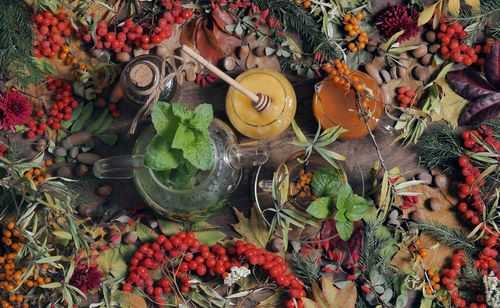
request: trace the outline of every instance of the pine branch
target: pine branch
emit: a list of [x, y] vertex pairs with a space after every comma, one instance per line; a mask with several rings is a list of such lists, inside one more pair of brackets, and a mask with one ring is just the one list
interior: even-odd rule
[[28, 84], [42, 81], [43, 77], [41, 73], [34, 63], [32, 55], [33, 47], [32, 43], [34, 36], [31, 23], [30, 24], [31, 13], [26, 5], [24, 1], [0, 1], [0, 72], [8, 78], [12, 79], [18, 84], [20, 88], [25, 88]]
[[431, 127], [423, 134], [418, 144], [422, 163], [429, 169], [439, 168], [444, 172], [450, 175], [456, 175], [457, 171], [457, 166], [456, 161], [459, 156], [463, 155], [462, 149], [459, 143], [458, 135], [454, 131], [451, 126], [444, 124], [440, 124]]
[[456, 21], [462, 24], [464, 28], [467, 28], [468, 35], [467, 39], [469, 43], [474, 43], [478, 34], [485, 26], [489, 22], [500, 15], [500, 0], [481, 0], [480, 5], [480, 13], [475, 13], [471, 11], [470, 7], [466, 6], [462, 7], [460, 14], [456, 17], [451, 18], [452, 21]]
[[439, 241], [448, 246], [459, 249], [463, 249], [466, 253], [472, 256], [476, 255], [478, 253], [479, 249], [461, 230], [453, 228], [443, 224], [437, 224], [422, 222], [417, 222], [411, 225], [419, 230], [427, 232], [434, 237]]
[[262, 9], [269, 8], [274, 16], [275, 16], [279, 19], [281, 23], [295, 30], [301, 37], [303, 41], [303, 50], [310, 53], [319, 52], [328, 59], [335, 59], [341, 57], [341, 53], [338, 47], [327, 38], [321, 30], [320, 24], [313, 16], [290, 0], [256, 0], [255, 3]]
[[295, 274], [297, 275], [297, 277], [304, 281], [305, 284], [310, 287], [312, 286], [313, 282], [318, 281], [320, 277], [320, 264], [317, 263], [317, 258], [312, 255], [307, 255], [299, 253], [294, 253], [292, 257], [292, 262]]

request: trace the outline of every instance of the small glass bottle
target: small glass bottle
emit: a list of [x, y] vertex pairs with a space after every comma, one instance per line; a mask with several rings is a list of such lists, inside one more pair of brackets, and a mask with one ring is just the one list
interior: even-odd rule
[[[161, 79], [174, 71], [171, 65], [168, 64], [163, 58], [153, 55], [142, 55], [135, 58], [127, 64], [122, 72], [120, 80], [124, 97], [129, 102], [135, 105], [139, 108], [143, 106], [162, 81]], [[171, 102], [176, 97], [179, 87], [175, 77], [162, 86], [162, 90], [158, 100], [167, 102]], [[163, 76], [160, 74], [162, 67], [165, 67], [165, 71]]]

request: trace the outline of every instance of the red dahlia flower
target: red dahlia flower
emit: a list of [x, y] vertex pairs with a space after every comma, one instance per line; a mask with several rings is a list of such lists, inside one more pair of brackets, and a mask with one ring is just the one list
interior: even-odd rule
[[102, 281], [103, 275], [96, 264], [91, 264], [90, 266], [84, 265], [79, 266], [74, 272], [70, 280], [70, 284], [78, 288], [84, 293], [97, 289]]
[[375, 25], [379, 31], [386, 40], [396, 33], [402, 30], [406, 31], [398, 38], [398, 42], [401, 42], [417, 35], [420, 30], [417, 22], [418, 20], [419, 14], [413, 6], [412, 8], [399, 4], [393, 6], [389, 1], [388, 7], [378, 14], [375, 20]]
[[30, 102], [24, 95], [20, 93], [15, 91], [5, 93], [4, 96], [0, 95], [0, 129], [7, 130], [14, 130], [14, 126], [19, 125], [26, 124], [30, 120], [32, 112], [32, 106]]

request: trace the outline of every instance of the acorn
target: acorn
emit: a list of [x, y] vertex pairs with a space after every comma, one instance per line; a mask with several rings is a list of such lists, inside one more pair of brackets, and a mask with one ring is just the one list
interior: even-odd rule
[[266, 56], [265, 50], [266, 48], [265, 46], [262, 46], [254, 48], [253, 52], [255, 56], [260, 57]]
[[249, 46], [247, 45], [243, 45], [239, 47], [238, 47], [237, 51], [237, 55], [239, 59], [244, 59], [248, 57], [250, 50]]
[[436, 33], [433, 31], [427, 31], [425, 34], [425, 40], [430, 43], [434, 43], [436, 40]]
[[99, 187], [98, 187], [96, 191], [96, 193], [98, 196], [106, 198], [110, 196], [112, 192], [112, 187], [109, 185], [103, 185]]

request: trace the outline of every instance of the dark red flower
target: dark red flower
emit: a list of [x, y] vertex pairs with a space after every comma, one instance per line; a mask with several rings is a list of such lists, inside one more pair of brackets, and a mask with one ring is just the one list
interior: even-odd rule
[[414, 7], [409, 7], [399, 4], [392, 6], [391, 2], [389, 2], [388, 7], [378, 14], [375, 20], [375, 25], [379, 31], [386, 40], [396, 33], [402, 30], [406, 30], [398, 39], [398, 43], [417, 35], [420, 30], [417, 22], [418, 20], [419, 14]]
[[90, 266], [84, 265], [79, 266], [74, 272], [70, 280], [70, 284], [78, 288], [84, 293], [97, 289], [101, 283], [104, 275], [99, 269], [96, 264], [91, 264]]
[[24, 95], [16, 91], [6, 92], [3, 96], [0, 96], [0, 129], [7, 130], [14, 130], [14, 126], [19, 125], [26, 124], [30, 120], [32, 112], [32, 106], [30, 102]]

